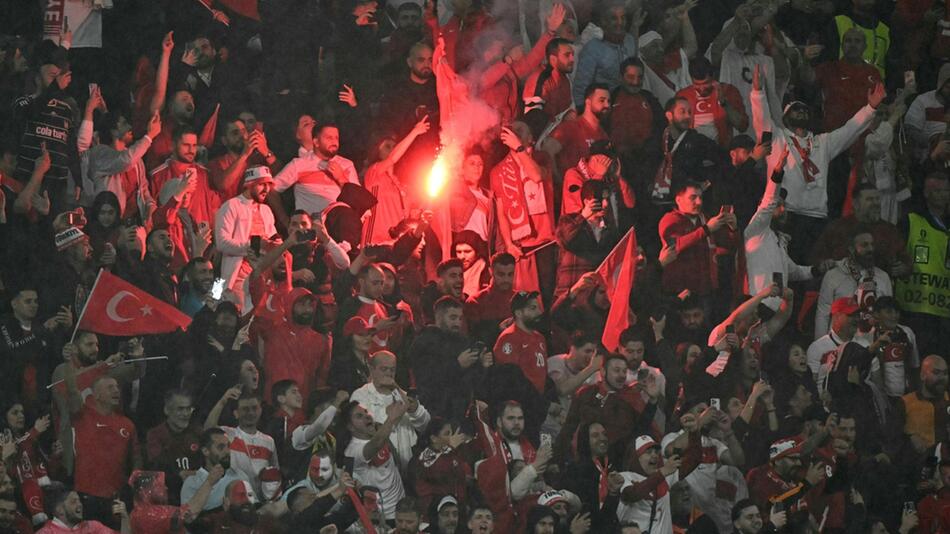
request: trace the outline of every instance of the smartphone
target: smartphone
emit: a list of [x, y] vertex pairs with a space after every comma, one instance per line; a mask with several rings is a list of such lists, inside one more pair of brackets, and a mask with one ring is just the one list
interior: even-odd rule
[[87, 223], [85, 216], [77, 211], [67, 212], [66, 220], [68, 225], [73, 226], [82, 227], [86, 225]]
[[734, 213], [734, 205], [725, 204], [721, 206], [721, 212], [719, 213]]
[[711, 398], [709, 404], [710, 408], [716, 409], [717, 410], [721, 410], [721, 403], [719, 398]]
[[487, 345], [482, 341], [475, 341], [470, 345], [469, 349], [472, 350], [476, 351], [480, 353], [487, 349]]
[[771, 131], [764, 131], [761, 135], [759, 144], [764, 145], [770, 145], [772, 141], [773, 135]]
[[783, 273], [779, 272], [773, 272], [772, 279], [773, 283], [777, 285], [780, 289], [784, 289], [784, 278]]
[[733, 324], [729, 324], [725, 326], [725, 333], [728, 334], [734, 334], [735, 332], [735, 328]]
[[916, 84], [915, 71], [909, 70], [904, 72], [904, 86], [905, 88]]
[[96, 83], [89, 83], [88, 86], [89, 95], [92, 96], [98, 89], [98, 84]]
[[252, 249], [256, 254], [260, 255], [261, 251], [261, 244], [262, 240], [261, 236], [251, 236], [250, 240], [250, 244]]
[[307, 230], [297, 231], [297, 237], [298, 241], [302, 241], [311, 242], [316, 240], [316, 231], [312, 229]]
[[546, 445], [549, 447], [552, 445], [552, 436], [549, 434], [545, 433], [541, 433], [540, 436], [540, 446], [543, 447]]
[[219, 301], [222, 297], [225, 286], [226, 281], [222, 278], [216, 278], [213, 283], [210, 294], [212, 298]]
[[904, 502], [903, 510], [904, 514], [916, 512], [916, 506], [914, 502], [912, 501], [908, 501]]

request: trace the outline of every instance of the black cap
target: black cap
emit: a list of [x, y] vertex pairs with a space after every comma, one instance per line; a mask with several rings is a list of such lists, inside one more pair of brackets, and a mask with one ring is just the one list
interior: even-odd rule
[[899, 308], [897, 303], [894, 297], [890, 296], [881, 296], [876, 298], [874, 302], [871, 307], [874, 313], [886, 309], [891, 309], [898, 310]]
[[729, 146], [729, 150], [731, 150], [739, 148], [743, 148], [749, 150], [753, 149], [755, 146], [755, 142], [750, 136], [743, 134], [739, 134], [734, 137], [731, 141]]
[[516, 311], [524, 308], [539, 297], [540, 293], [537, 291], [519, 291], [512, 296], [510, 304], [512, 314]]

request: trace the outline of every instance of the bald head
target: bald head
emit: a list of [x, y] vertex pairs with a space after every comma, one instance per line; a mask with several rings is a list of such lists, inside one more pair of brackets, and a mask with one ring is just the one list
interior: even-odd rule
[[843, 58], [847, 61], [856, 62], [862, 60], [865, 51], [867, 47], [867, 41], [864, 32], [857, 28], [851, 28], [843, 34], [841, 41], [841, 49]]
[[948, 176], [942, 173], [937, 172], [929, 174], [925, 179], [923, 190], [925, 200], [929, 209], [934, 212], [939, 214], [944, 212], [950, 199], [950, 180], [948, 180]]
[[386, 392], [393, 390], [396, 386], [395, 377], [397, 360], [394, 353], [383, 350], [373, 354], [369, 362], [370, 379], [377, 389]]
[[932, 397], [941, 397], [946, 390], [948, 379], [948, 371], [947, 364], [943, 357], [936, 355], [930, 355], [923, 359], [921, 370], [921, 382], [925, 393]]

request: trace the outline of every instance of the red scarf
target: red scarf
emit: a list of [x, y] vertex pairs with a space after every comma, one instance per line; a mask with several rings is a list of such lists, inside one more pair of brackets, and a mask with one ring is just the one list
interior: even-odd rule
[[810, 153], [812, 148], [811, 141], [809, 139], [807, 146], [803, 148], [800, 144], [796, 136], [792, 135], [792, 141], [801, 158], [802, 165], [801, 166], [804, 179], [806, 183], [811, 183], [816, 180], [816, 176], [820, 173], [820, 169], [814, 163], [810, 158]]
[[598, 484], [598, 508], [602, 509], [608, 493], [609, 464], [606, 460], [602, 461], [600, 458], [595, 458], [593, 463], [599, 473]]
[[512, 241], [518, 241], [534, 234], [526, 204], [523, 188], [521, 169], [510, 152], [491, 172], [493, 181], [496, 176], [499, 180], [501, 189], [498, 196], [503, 206], [503, 214], [509, 222]]
[[660, 202], [667, 202], [672, 192], [672, 176], [673, 156], [684, 138], [686, 132], [683, 132], [670, 148], [671, 135], [668, 127], [663, 131], [662, 143], [664, 154], [664, 161], [657, 171], [652, 194], [653, 199]]

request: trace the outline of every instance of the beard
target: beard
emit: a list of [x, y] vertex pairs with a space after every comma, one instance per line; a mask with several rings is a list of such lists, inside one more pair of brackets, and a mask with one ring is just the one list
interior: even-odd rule
[[855, 255], [854, 259], [857, 264], [866, 269], [874, 268], [875, 259], [873, 253], [866, 253], [868, 254]]
[[539, 330], [543, 325], [544, 320], [543, 319], [543, 315], [540, 315], [537, 317], [525, 320], [525, 325], [534, 330]]
[[234, 507], [229, 508], [229, 515], [234, 522], [247, 526], [254, 526], [257, 522], [257, 515], [252, 504], [249, 503]]

